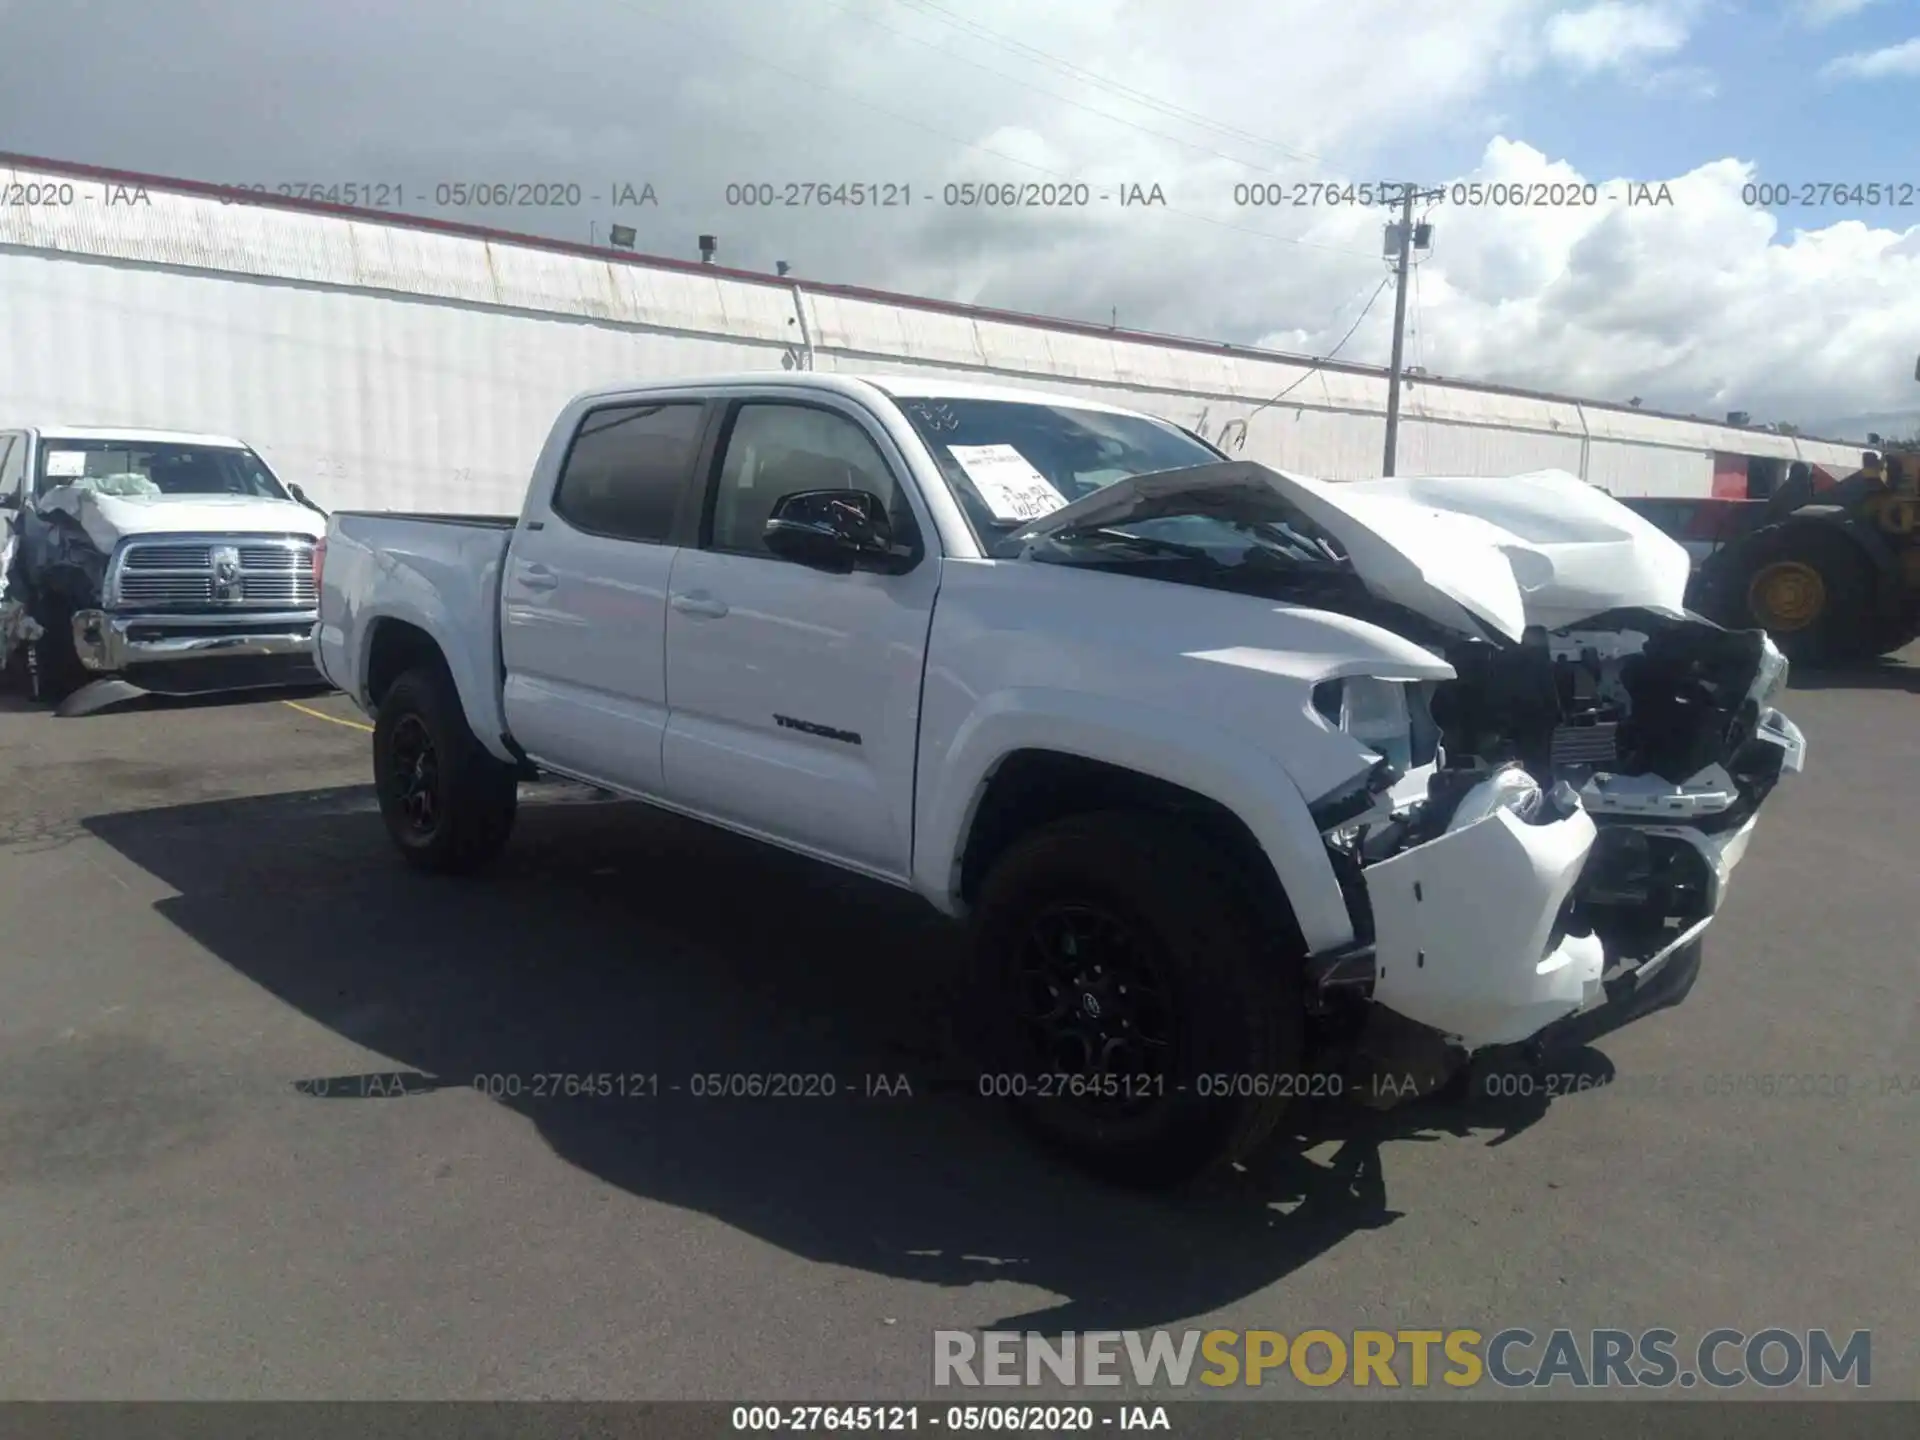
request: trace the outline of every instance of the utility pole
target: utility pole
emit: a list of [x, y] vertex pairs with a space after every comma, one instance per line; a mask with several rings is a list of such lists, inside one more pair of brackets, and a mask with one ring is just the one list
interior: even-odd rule
[[1404, 352], [1404, 334], [1408, 285], [1414, 248], [1429, 249], [1432, 227], [1424, 222], [1416, 228], [1412, 217], [1416, 200], [1443, 198], [1444, 190], [1419, 191], [1411, 182], [1401, 186], [1401, 221], [1387, 226], [1387, 250], [1396, 265], [1396, 294], [1386, 422], [1383, 476], [1393, 476], [1395, 471]]

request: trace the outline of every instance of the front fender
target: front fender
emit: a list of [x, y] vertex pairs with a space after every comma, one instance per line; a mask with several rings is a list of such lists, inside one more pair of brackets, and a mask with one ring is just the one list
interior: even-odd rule
[[982, 698], [953, 730], [949, 741], [922, 754], [915, 828], [914, 878], [919, 891], [948, 914], [961, 914], [960, 871], [968, 833], [996, 766], [1008, 755], [1025, 750], [1049, 751], [1110, 764], [1190, 790], [1225, 807], [1247, 826], [1267, 857], [1291, 905], [1309, 952], [1347, 944], [1355, 938], [1345, 898], [1303, 792], [1276, 759], [1188, 711], [1178, 713], [1079, 692], [1030, 687], [999, 691]]

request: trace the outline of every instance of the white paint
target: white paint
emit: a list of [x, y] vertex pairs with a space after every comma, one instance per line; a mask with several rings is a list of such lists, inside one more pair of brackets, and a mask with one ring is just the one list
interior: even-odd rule
[[1527, 825], [1506, 808], [1497, 808], [1478, 821], [1369, 867], [1365, 873], [1376, 926], [1376, 1002], [1458, 1038], [1470, 1047], [1518, 1042], [1598, 998], [1605, 956], [1597, 939], [1569, 936], [1551, 949], [1547, 943], [1557, 912], [1577, 881], [1598, 831], [1583, 810], [1550, 825]]
[[137, 535], [179, 534], [254, 535], [299, 535], [312, 539], [324, 533], [325, 521], [316, 512], [295, 502], [261, 497], [230, 495], [161, 495], [139, 496], [106, 494], [87, 486], [71, 485], [52, 488], [40, 497], [39, 506], [42, 511], [60, 510], [73, 515], [102, 554], [111, 554], [121, 539]]

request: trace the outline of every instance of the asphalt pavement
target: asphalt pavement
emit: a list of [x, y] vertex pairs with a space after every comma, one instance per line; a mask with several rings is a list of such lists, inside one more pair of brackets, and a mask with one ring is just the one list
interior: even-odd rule
[[[1920, 1041], [1915, 1024], [1914, 819], [1920, 786], [1920, 655], [1901, 665], [1797, 681], [1786, 707], [1810, 737], [1810, 769], [1771, 800], [1688, 1002], [1559, 1059], [1533, 1093], [1370, 1113], [1319, 1106], [1245, 1173], [1180, 1202], [1112, 1192], [1035, 1153], [976, 1092], [956, 1034], [956, 936], [914, 899], [683, 821], [565, 787], [531, 787], [510, 852], [484, 880], [442, 882], [409, 874], [387, 847], [368, 788], [368, 734], [340, 696], [140, 705], [69, 719], [0, 697], [0, 1398], [902, 1398], [929, 1394], [935, 1329], [1378, 1328], [1871, 1329], [1875, 1395], [1920, 1397], [1913, 1295], [1920, 1259], [1912, 1208], [1920, 1162]], [[727, 1098], [742, 1075], [787, 1076], [779, 1098]]]

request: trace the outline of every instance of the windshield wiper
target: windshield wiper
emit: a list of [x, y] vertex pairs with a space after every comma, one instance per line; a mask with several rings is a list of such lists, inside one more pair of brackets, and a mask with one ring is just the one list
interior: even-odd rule
[[1269, 560], [1278, 559], [1277, 551], [1296, 562], [1335, 567], [1348, 564], [1346, 557], [1334, 551], [1323, 541], [1296, 533], [1291, 527], [1271, 522], [1244, 522], [1236, 527], [1255, 538], [1261, 544], [1249, 549], [1248, 556], [1258, 555]]
[[1059, 532], [1049, 538], [1056, 542], [1086, 538], [1096, 538], [1102, 541], [1126, 545], [1147, 552], [1202, 562], [1216, 566], [1221, 563], [1212, 552], [1203, 547], [1179, 543], [1104, 527], [1090, 527]]

